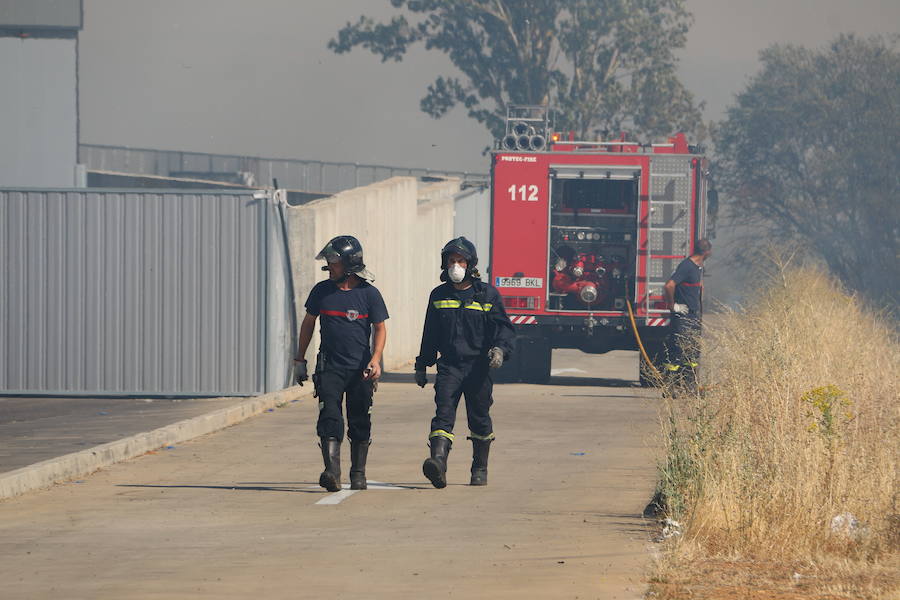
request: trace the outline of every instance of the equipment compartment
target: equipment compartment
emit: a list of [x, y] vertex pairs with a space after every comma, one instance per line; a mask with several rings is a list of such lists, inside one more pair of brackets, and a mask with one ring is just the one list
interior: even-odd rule
[[586, 311], [625, 310], [626, 298], [630, 297], [629, 288], [635, 282], [637, 227], [637, 212], [639, 193], [639, 170], [591, 168], [581, 170], [569, 168], [563, 173], [551, 173], [550, 190], [550, 221], [547, 311]]

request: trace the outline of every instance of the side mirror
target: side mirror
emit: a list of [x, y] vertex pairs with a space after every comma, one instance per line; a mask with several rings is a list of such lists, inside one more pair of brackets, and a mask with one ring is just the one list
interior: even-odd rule
[[718, 193], [716, 189], [712, 188], [707, 191], [707, 214], [709, 218], [708, 223], [708, 230], [707, 234], [710, 239], [715, 239], [716, 235], [716, 223], [719, 206]]
[[718, 194], [717, 190], [713, 189], [709, 189], [707, 193], [707, 211], [709, 216], [714, 219], [717, 215], [719, 206]]

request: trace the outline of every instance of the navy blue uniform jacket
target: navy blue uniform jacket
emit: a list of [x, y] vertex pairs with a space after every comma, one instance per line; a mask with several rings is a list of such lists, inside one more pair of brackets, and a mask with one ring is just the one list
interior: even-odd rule
[[515, 331], [504, 309], [501, 296], [495, 287], [473, 278], [473, 286], [464, 291], [456, 290], [449, 281], [437, 287], [431, 292], [426, 313], [420, 353], [416, 360], [416, 369], [420, 370], [435, 364], [439, 352], [442, 359], [455, 363], [480, 356], [485, 357], [492, 346], [500, 347], [507, 359], [511, 356]]
[[669, 279], [676, 283], [674, 302], [687, 305], [691, 316], [698, 318], [702, 315], [702, 286], [703, 268], [695, 263], [689, 258], [684, 258]]

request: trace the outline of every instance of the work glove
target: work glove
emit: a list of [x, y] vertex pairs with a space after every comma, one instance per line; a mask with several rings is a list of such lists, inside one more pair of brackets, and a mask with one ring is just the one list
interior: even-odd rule
[[504, 361], [504, 353], [499, 347], [493, 347], [488, 351], [489, 367], [493, 369], [498, 368], [502, 366]]
[[415, 383], [420, 387], [424, 388], [427, 383], [426, 371], [424, 369], [420, 370], [416, 369], [414, 373], [415, 379]]
[[305, 381], [308, 380], [307, 364], [307, 360], [300, 360], [294, 359], [294, 365], [295, 379], [296, 383], [302, 386]]
[[687, 315], [689, 312], [689, 308], [686, 304], [674, 303], [673, 306], [673, 312], [679, 315]]

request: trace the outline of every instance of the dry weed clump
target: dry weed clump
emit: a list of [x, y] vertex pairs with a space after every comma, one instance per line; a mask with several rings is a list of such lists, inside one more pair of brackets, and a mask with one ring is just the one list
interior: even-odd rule
[[900, 516], [898, 476], [900, 449], [900, 344], [890, 324], [869, 313], [836, 282], [814, 268], [783, 268], [758, 289], [764, 290], [748, 306], [704, 323], [703, 386], [699, 393], [665, 391], [664, 432], [666, 456], [660, 467], [660, 486], [669, 516], [680, 521], [684, 530], [673, 545], [675, 556], [720, 557], [825, 566], [832, 563], [848, 574], [866, 568], [896, 564], [900, 549]]

